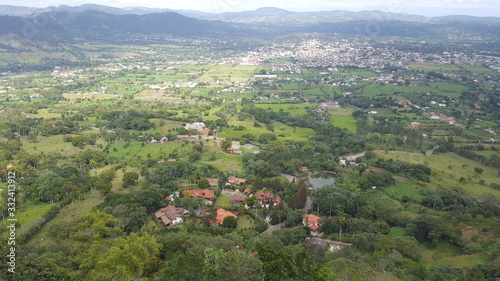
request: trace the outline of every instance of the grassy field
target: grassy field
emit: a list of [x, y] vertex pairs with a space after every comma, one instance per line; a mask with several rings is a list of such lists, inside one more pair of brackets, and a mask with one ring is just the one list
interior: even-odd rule
[[288, 112], [294, 116], [303, 115], [307, 114], [307, 109], [315, 108], [319, 104], [256, 104], [256, 107], [262, 108], [274, 111], [283, 111]]
[[94, 190], [94, 193], [90, 192], [86, 194], [86, 196], [82, 197], [82, 200], [74, 201], [70, 204], [62, 208], [55, 218], [45, 224], [38, 234], [36, 235], [28, 242], [27, 247], [36, 246], [45, 246], [50, 247], [56, 245], [57, 243], [61, 243], [61, 241], [57, 241], [52, 239], [49, 235], [50, 229], [57, 225], [68, 224], [86, 214], [92, 211], [93, 207], [103, 202], [105, 198], [98, 192]]
[[499, 73], [493, 70], [482, 66], [472, 65], [462, 65], [461, 68], [467, 71], [478, 74], [484, 74], [495, 75], [499, 75]]
[[482, 264], [487, 263], [489, 259], [485, 254], [463, 255], [462, 256], [461, 251], [458, 247], [443, 243], [441, 243], [434, 247], [427, 245], [422, 255], [422, 259], [420, 263], [426, 267], [434, 265], [447, 265], [459, 268], [469, 268], [474, 266], [478, 264]]
[[49, 109], [39, 109], [37, 114], [29, 114], [27, 115], [36, 118], [43, 118], [47, 120], [47, 119], [56, 118], [61, 118], [61, 114], [59, 113], [53, 112], [49, 112]]
[[199, 82], [206, 81], [212, 84], [219, 80], [219, 85], [229, 85], [233, 82], [247, 82], [252, 77], [259, 66], [245, 65], [235, 65], [223, 64], [215, 65], [202, 75], [195, 80]]
[[63, 142], [63, 135], [53, 135], [55, 136], [44, 137], [38, 136], [38, 142], [32, 143], [28, 142], [27, 138], [22, 136], [21, 140], [23, 145], [22, 147], [24, 151], [32, 153], [60, 153], [66, 156], [77, 154], [87, 149], [98, 149], [96, 145], [104, 143], [104, 141], [99, 139], [95, 145], [87, 145], [82, 148], [74, 147], [71, 142]]
[[199, 162], [207, 165], [211, 165], [218, 169], [222, 171], [232, 170], [233, 171], [243, 171], [242, 157], [236, 154], [218, 153], [204, 153], [201, 160]]
[[385, 192], [392, 198], [396, 198], [396, 199], [400, 200], [405, 196], [414, 201], [419, 202], [425, 197], [419, 193], [419, 189], [414, 185], [410, 183], [397, 183], [396, 185], [392, 186], [384, 187], [383, 190]]
[[[21, 226], [18, 231], [18, 233], [22, 233], [29, 229], [36, 222], [35, 220], [42, 218], [52, 206], [57, 206], [57, 203], [51, 204], [50, 203], [38, 204], [38, 205], [27, 202], [21, 205], [16, 208], [15, 217], [14, 217]], [[0, 226], [2, 230], [6, 229], [7, 221], [1, 221]]]
[[114, 157], [121, 158], [132, 158], [137, 156], [146, 157], [149, 155], [154, 158], [162, 159], [163, 158], [169, 158], [170, 153], [177, 153], [177, 158], [182, 157], [188, 154], [192, 149], [192, 144], [184, 144], [180, 142], [173, 142], [154, 144], [146, 144], [142, 145], [143, 142], [138, 141], [130, 142], [130, 146], [127, 148], [128, 142], [119, 142], [112, 144], [110, 151], [110, 155]]
[[406, 231], [404, 227], [391, 227], [390, 231], [388, 235], [389, 236], [391, 237], [406, 236]]
[[462, 70], [460, 66], [456, 65], [446, 64], [423, 63], [410, 63], [409, 66], [412, 70], [430, 72], [430, 71], [439, 72], [458, 72]]
[[240, 215], [242, 216], [238, 216], [237, 222], [238, 222], [237, 226], [236, 231], [243, 229], [250, 229], [255, 227], [255, 223], [253, 219], [250, 216], [246, 215]]
[[345, 128], [352, 132], [355, 132], [356, 130], [356, 121], [354, 117], [350, 116], [330, 116], [330, 120], [333, 125], [341, 128]]
[[279, 84], [282, 89], [285, 90], [298, 90], [299, 88], [299, 83], [295, 82], [291, 82], [293, 83], [281, 83]]
[[214, 206], [217, 207], [226, 207], [231, 205], [230, 201], [231, 201], [230, 197], [228, 195], [224, 194], [220, 194], [216, 201], [215, 202]]
[[[432, 169], [431, 182], [424, 184], [424, 187], [433, 188], [459, 188], [465, 191], [465, 193], [471, 196], [479, 196], [483, 194], [492, 194], [493, 196], [500, 197], [500, 191], [489, 187], [489, 183], [498, 183], [500, 180], [499, 173], [494, 169], [480, 165], [473, 161], [461, 157], [453, 153], [448, 153], [436, 154], [428, 156], [381, 153], [377, 153], [377, 157], [381, 157], [385, 159], [393, 158], [395, 160], [399, 160], [415, 164], [424, 164], [428, 166]], [[474, 170], [475, 167], [480, 167], [485, 170], [479, 176]], [[458, 181], [463, 176], [467, 181], [463, 184]], [[481, 179], [485, 181], [485, 185], [480, 184]]]
[[348, 71], [351, 75], [355, 76], [359, 76], [364, 78], [373, 77], [377, 77], [380, 75], [371, 71], [355, 70], [350, 70]]
[[[305, 141], [309, 139], [314, 133], [313, 129], [296, 127], [293, 128], [282, 123], [278, 122], [273, 122], [275, 130], [274, 133], [277, 137], [278, 140], [292, 140]], [[234, 138], [239, 139], [245, 134], [251, 134], [257, 137], [263, 133], [272, 133], [264, 128], [266, 127], [254, 127], [254, 121], [240, 121], [233, 119], [228, 124], [237, 126], [241, 125], [245, 127], [246, 129], [239, 131], [228, 129], [223, 130], [219, 135], [221, 137], [230, 138]]]
[[84, 100], [99, 101], [106, 100], [117, 99], [122, 95], [116, 94], [63, 94], [63, 97], [69, 100], [73, 101], [79, 99]]

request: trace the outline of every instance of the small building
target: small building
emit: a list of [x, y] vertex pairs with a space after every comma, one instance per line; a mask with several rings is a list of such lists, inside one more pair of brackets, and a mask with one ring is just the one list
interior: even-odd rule
[[237, 215], [229, 211], [227, 211], [224, 209], [221, 208], [217, 210], [216, 220], [216, 224], [218, 225], [222, 225], [225, 218], [229, 216], [231, 216], [237, 219]]
[[238, 185], [244, 184], [247, 180], [246, 179], [238, 178], [234, 176], [229, 176], [228, 179], [228, 183]]
[[243, 193], [248, 196], [251, 194], [251, 189], [250, 188], [246, 188]]
[[255, 193], [255, 198], [263, 204], [274, 203], [274, 205], [280, 204], [281, 203], [281, 199], [280, 196], [274, 194], [268, 191], [267, 191], [262, 190]]
[[308, 168], [305, 166], [301, 167], [298, 169], [300, 172], [309, 172]]
[[210, 187], [218, 187], [219, 185], [219, 180], [217, 179], [207, 178], [207, 180], [209, 183]]
[[206, 190], [184, 190], [182, 193], [187, 197], [192, 197], [203, 198], [208, 200], [212, 200], [215, 196], [215, 192], [214, 190], [210, 190], [204, 189]]
[[246, 197], [241, 195], [233, 195], [231, 198], [231, 203], [241, 203], [246, 201]]
[[186, 124], [185, 127], [186, 130], [198, 130], [203, 131], [206, 126], [203, 122], [195, 122], [191, 124]]
[[309, 226], [312, 230], [316, 231], [323, 223], [320, 223], [319, 220], [321, 219], [320, 217], [313, 214], [308, 214], [310, 215], [305, 215], [303, 218], [303, 225], [305, 226]]
[[171, 226], [182, 223], [184, 220], [185, 216], [188, 212], [188, 211], [182, 208], [176, 207], [172, 205], [163, 208], [159, 210], [155, 213], [155, 217], [157, 218], [158, 222], [162, 223], [166, 226]]

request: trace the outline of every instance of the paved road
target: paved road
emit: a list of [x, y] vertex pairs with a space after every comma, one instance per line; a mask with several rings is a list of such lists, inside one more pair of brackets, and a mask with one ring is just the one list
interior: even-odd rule
[[266, 231], [269, 235], [272, 235], [274, 231], [283, 227], [284, 227], [285, 223], [286, 222], [282, 222], [282, 223], [269, 227]]
[[311, 197], [309, 196], [307, 196], [306, 202], [304, 207], [304, 211], [307, 213], [308, 210], [311, 209], [312, 209], [313, 202]]

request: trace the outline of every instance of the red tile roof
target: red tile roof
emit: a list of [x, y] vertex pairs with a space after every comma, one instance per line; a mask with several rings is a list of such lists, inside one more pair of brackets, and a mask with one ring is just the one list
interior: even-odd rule
[[230, 176], [229, 178], [228, 176], [228, 181], [229, 183], [233, 183], [238, 185], [246, 182], [247, 181], [246, 179], [238, 178], [234, 176]]
[[221, 208], [217, 210], [216, 220], [217, 218], [217, 224], [222, 225], [223, 222], [226, 217], [231, 216], [235, 218], [236, 220], [237, 216], [236, 215], [229, 211], [224, 210], [224, 209]]
[[231, 197], [231, 201], [238, 201], [242, 202], [246, 201], [246, 197], [244, 196], [238, 195], [234, 195]]
[[316, 230], [324, 223], [320, 223], [319, 221], [321, 218], [313, 214], [308, 214], [310, 215], [305, 215], [303, 218], [303, 224], [310, 227], [311, 229]]
[[274, 203], [281, 203], [281, 199], [277, 194], [276, 196], [272, 193], [268, 191], [264, 191], [263, 190], [256, 192], [255, 195], [254, 195], [257, 200], [262, 201], [265, 203], [270, 203], [271, 201]]
[[183, 193], [185, 196], [194, 197], [203, 198], [211, 200], [215, 195], [215, 191], [213, 190], [208, 190], [204, 189], [206, 190], [184, 190]]

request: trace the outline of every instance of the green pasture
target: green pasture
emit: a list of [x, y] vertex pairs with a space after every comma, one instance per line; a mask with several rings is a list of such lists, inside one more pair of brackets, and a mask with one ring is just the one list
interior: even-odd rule
[[337, 126], [335, 127], [345, 128], [352, 132], [356, 132], [356, 121], [354, 117], [350, 116], [330, 116], [330, 121], [332, 125]]
[[146, 157], [150, 156], [155, 159], [168, 159], [171, 153], [176, 152], [178, 158], [185, 156], [192, 151], [192, 144], [184, 144], [180, 142], [174, 141], [166, 143], [144, 144], [140, 141], [131, 141], [129, 147], [125, 147], [130, 142], [118, 142], [111, 145], [110, 152], [110, 156], [120, 158], [132, 158], [137, 156]]
[[428, 72], [432, 71], [437, 72], [458, 72], [462, 70], [460, 66], [456, 65], [446, 64], [424, 63], [410, 63], [409, 66], [412, 70]]
[[[45, 224], [40, 231], [27, 243], [27, 247], [35, 246], [43, 246], [52, 247], [62, 242], [59, 240], [53, 239], [49, 234], [51, 229], [57, 226], [69, 224], [92, 211], [94, 207], [104, 201], [104, 196], [97, 191], [88, 192], [88, 193], [80, 198], [80, 200], [76, 200], [62, 208], [55, 218]], [[50, 207], [50, 203], [46, 205]]]
[[236, 231], [238, 231], [244, 229], [253, 229], [255, 226], [255, 221], [248, 215], [239, 215], [237, 219], [238, 225], [237, 223]]
[[289, 104], [289, 101], [281, 99], [277, 99], [271, 98], [270, 99], [264, 100], [259, 100], [254, 103], [256, 104]]
[[204, 164], [213, 166], [218, 169], [222, 171], [232, 170], [233, 171], [243, 171], [242, 156], [235, 154], [221, 153], [217, 153], [204, 153], [200, 161], [199, 162]]
[[216, 200], [214, 204], [215, 207], [228, 207], [232, 204], [229, 202], [231, 201], [230, 197], [228, 195], [224, 194], [223, 195], [222, 192]]
[[283, 111], [288, 112], [292, 115], [295, 116], [302, 115], [306, 115], [307, 113], [307, 109], [311, 109], [316, 107], [319, 105], [317, 104], [256, 104], [256, 107], [262, 108], [274, 111]]
[[71, 142], [64, 142], [63, 135], [54, 135], [49, 137], [38, 136], [38, 142], [32, 143], [27, 140], [27, 137], [21, 137], [22, 146], [23, 150], [30, 153], [44, 153], [48, 154], [57, 153], [67, 156], [76, 154], [87, 149], [98, 149], [97, 146], [99, 144], [104, 144], [104, 140], [98, 139], [95, 145], [86, 145], [82, 148], [74, 147]]
[[352, 112], [355, 111], [353, 108], [349, 107], [341, 107], [343, 108], [338, 108], [328, 109], [328, 113], [333, 116], [352, 116]]
[[98, 101], [116, 99], [120, 98], [121, 95], [117, 94], [63, 94], [63, 97], [69, 100], [73, 101], [78, 99], [85, 100]]
[[[488, 184], [500, 182], [500, 177], [497, 170], [489, 167], [483, 166], [473, 161], [464, 158], [452, 153], [447, 153], [435, 154], [428, 156], [400, 154], [396, 154], [380, 152], [376, 156], [386, 159], [390, 158], [414, 164], [424, 164], [428, 166], [432, 169], [431, 182], [422, 184], [422, 188], [460, 188], [468, 195], [476, 197], [485, 194], [492, 194], [493, 196], [500, 197], [500, 191], [490, 188]], [[480, 167], [484, 170], [482, 174], [477, 174], [474, 170], [475, 167]], [[461, 177], [465, 178], [465, 183], [460, 183], [459, 180]], [[485, 181], [484, 185], [479, 184], [481, 179]]]
[[239, 131], [226, 128], [218, 135], [221, 137], [239, 139], [245, 134], [253, 134], [257, 139], [259, 135], [263, 133], [274, 133], [277, 137], [278, 140], [289, 140], [306, 141], [314, 134], [314, 130], [308, 128], [292, 127], [279, 122], [273, 122], [275, 131], [271, 132], [266, 129], [264, 124], [262, 124], [262, 127], [254, 127], [254, 121], [240, 121], [232, 119], [228, 124], [237, 126], [242, 125], [247, 129]]
[[297, 82], [293, 82], [289, 83], [281, 83], [279, 84], [281, 88], [281, 89], [286, 90], [298, 90], [299, 88], [299, 83]]
[[480, 137], [484, 138], [488, 138], [495, 137], [494, 135], [488, 132], [487, 132], [483, 129], [472, 128], [468, 131], [471, 132]]
[[[39, 204], [35, 204], [28, 202], [22, 204], [16, 203], [17, 205], [15, 215], [15, 217], [11, 217], [17, 219], [17, 222], [21, 224], [20, 232], [24, 232], [33, 220], [38, 219], [44, 216], [49, 209], [53, 206], [57, 206], [57, 203], [52, 204], [48, 203]], [[0, 224], [5, 224], [8, 222], [3, 220]]]
[[462, 93], [460, 92], [465, 91], [469, 90], [469, 88], [465, 86], [453, 83], [447, 82], [429, 82], [428, 84], [433, 88], [435, 88], [440, 91], [451, 92], [455, 92]]
[[35, 118], [42, 118], [46, 120], [53, 118], [61, 118], [61, 113], [55, 112], [49, 112], [49, 109], [39, 109], [37, 114], [27, 114]]
[[302, 94], [316, 96], [324, 95], [324, 92], [320, 89], [322, 88], [320, 88], [314, 87], [316, 88], [311, 88], [301, 91], [304, 93]]
[[475, 120], [477, 121], [474, 121], [473, 125], [480, 125], [482, 128], [495, 127], [498, 125], [494, 122], [490, 121], [481, 121]]
[[491, 150], [485, 150], [481, 151], [479, 150], [475, 150], [474, 153], [479, 154], [484, 156], [489, 157], [493, 155], [496, 155], [500, 157], [500, 152]]
[[383, 190], [385, 192], [392, 198], [394, 198], [400, 200], [405, 196], [414, 201], [419, 202], [425, 197], [420, 194], [420, 190], [413, 184], [409, 183], [397, 183], [396, 185], [392, 186], [384, 187]]
[[407, 236], [406, 231], [404, 227], [391, 227], [390, 231], [388, 235], [388, 236], [392, 237]]
[[475, 65], [462, 65], [461, 68], [472, 73], [481, 74], [495, 75], [499, 75], [499, 73], [491, 69], [487, 68], [483, 66]]
[[365, 78], [373, 77], [377, 77], [380, 75], [376, 73], [371, 71], [357, 70], [348, 70], [349, 73], [354, 76], [359, 76]]
[[438, 91], [431, 87], [422, 86], [412, 87], [407, 86], [385, 85], [369, 84], [363, 88], [362, 94], [368, 97], [373, 97], [380, 94], [392, 95], [396, 93], [435, 93]]
[[235, 65], [223, 64], [213, 65], [213, 67], [195, 80], [199, 82], [206, 81], [212, 84], [218, 80], [221, 85], [230, 85], [234, 82], [247, 82], [252, 77], [259, 66], [249, 65]]

